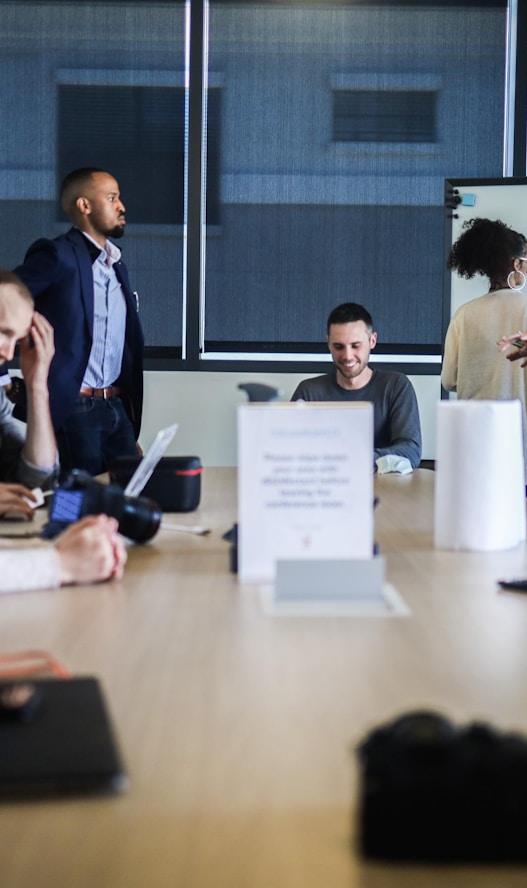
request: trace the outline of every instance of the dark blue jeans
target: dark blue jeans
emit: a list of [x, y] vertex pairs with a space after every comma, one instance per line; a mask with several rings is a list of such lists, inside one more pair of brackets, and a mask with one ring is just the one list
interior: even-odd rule
[[84, 469], [93, 476], [107, 471], [109, 465], [119, 456], [133, 456], [137, 454], [135, 435], [121, 399], [117, 397], [107, 399], [92, 397], [78, 396], [74, 410], [58, 434], [57, 438], [62, 476], [73, 468]]

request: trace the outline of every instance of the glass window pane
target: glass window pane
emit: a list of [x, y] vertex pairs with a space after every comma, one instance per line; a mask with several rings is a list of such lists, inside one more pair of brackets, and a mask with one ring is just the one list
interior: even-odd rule
[[501, 176], [503, 159], [507, 9], [505, 3], [362, 3], [210, 2], [209, 82], [221, 85], [220, 196], [219, 226], [206, 228], [205, 357], [230, 352], [290, 352], [323, 349], [326, 316], [335, 305], [348, 300], [361, 302], [371, 310], [379, 336], [378, 353], [440, 354], [442, 334], [444, 179], [453, 176]]
[[422, 142], [436, 142], [436, 91], [402, 90], [362, 90], [333, 90], [333, 141]]
[[[134, 224], [151, 224], [184, 225], [184, 210], [185, 92], [183, 87], [60, 85], [58, 91], [58, 180], [76, 167], [96, 165], [109, 170], [117, 170], [122, 193], [126, 196], [127, 214]], [[133, 150], [123, 151], [123, 145], [133, 146]]]
[[3, 75], [0, 97], [0, 151], [1, 249], [0, 264], [11, 268], [20, 263], [29, 244], [38, 237], [53, 237], [66, 229], [67, 222], [57, 205], [57, 189], [64, 174], [83, 165], [104, 167], [117, 178], [127, 211], [127, 231], [121, 246], [133, 286], [140, 294], [140, 310], [147, 346], [169, 348], [177, 355], [182, 345], [185, 110], [185, 11], [183, 2], [23, 2], [0, 2], [0, 69]]

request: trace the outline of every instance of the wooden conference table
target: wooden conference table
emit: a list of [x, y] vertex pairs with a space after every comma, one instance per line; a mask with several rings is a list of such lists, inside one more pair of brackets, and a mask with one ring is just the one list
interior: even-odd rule
[[352, 749], [371, 727], [402, 712], [421, 706], [438, 709], [462, 724], [475, 718], [527, 732], [527, 596], [497, 592], [496, 577], [527, 574], [527, 548], [523, 545], [507, 552], [483, 554], [433, 550], [433, 472], [418, 469], [412, 476], [377, 477], [376, 535], [387, 562], [387, 576], [412, 610], [408, 617], [270, 617], [263, 614], [256, 588], [240, 587], [228, 569], [228, 545], [220, 538], [236, 517], [235, 472], [229, 469], [205, 469], [201, 510], [174, 520], [208, 525], [210, 536], [194, 537], [163, 529], [148, 546], [131, 548], [125, 578], [120, 583], [0, 597], [0, 650], [4, 652], [36, 647], [48, 649], [76, 675], [97, 675], [102, 682], [131, 781], [129, 791], [113, 798], [0, 804], [0, 885], [4, 888], [353, 888], [405, 888], [526, 886], [526, 868], [390, 866], [361, 861], [351, 843], [357, 781]]

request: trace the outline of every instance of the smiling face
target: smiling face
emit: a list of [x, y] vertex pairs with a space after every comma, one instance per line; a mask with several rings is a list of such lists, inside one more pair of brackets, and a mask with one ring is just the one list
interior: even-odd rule
[[82, 195], [77, 198], [72, 216], [76, 225], [104, 247], [106, 237], [119, 238], [124, 234], [126, 221], [125, 216], [125, 207], [121, 200], [118, 183], [112, 176], [104, 172], [94, 172], [82, 189]]
[[11, 361], [14, 355], [16, 343], [25, 337], [29, 332], [33, 316], [33, 307], [29, 300], [24, 298], [12, 283], [0, 283], [0, 364]]
[[340, 386], [346, 389], [354, 389], [364, 387], [371, 378], [372, 372], [368, 365], [370, 353], [376, 344], [377, 336], [376, 332], [371, 332], [363, 321], [341, 324], [332, 324], [329, 329], [328, 346], [337, 370], [337, 381]]

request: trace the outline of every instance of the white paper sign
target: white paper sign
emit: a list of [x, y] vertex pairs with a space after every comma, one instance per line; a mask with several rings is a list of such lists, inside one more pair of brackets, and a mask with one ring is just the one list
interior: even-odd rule
[[367, 402], [341, 403], [326, 402], [314, 403], [244, 403], [238, 409], [238, 492], [239, 496], [238, 559], [239, 578], [243, 582], [268, 582], [274, 579], [277, 559], [363, 559], [372, 557], [373, 543], [373, 406]]

